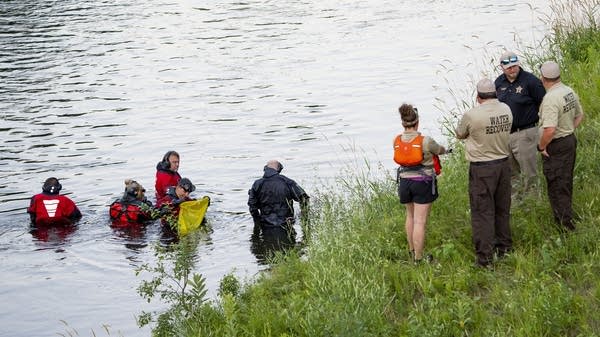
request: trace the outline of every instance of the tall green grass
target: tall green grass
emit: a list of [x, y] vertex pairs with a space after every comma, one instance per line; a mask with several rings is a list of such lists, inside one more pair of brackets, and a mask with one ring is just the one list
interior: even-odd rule
[[581, 218], [576, 233], [563, 234], [555, 228], [544, 188], [544, 179], [540, 177], [541, 190], [511, 208], [514, 252], [496, 263], [493, 271], [473, 268], [474, 257], [471, 236], [467, 188], [467, 166], [460, 145], [445, 162], [443, 175], [439, 179], [440, 198], [434, 203], [427, 229], [426, 250], [435, 256], [434, 263], [414, 265], [408, 257], [404, 226], [404, 209], [398, 202], [395, 182], [391, 175], [370, 166], [339, 179], [335, 189], [326, 186], [313, 197], [310, 243], [303, 251], [293, 251], [278, 257], [270, 271], [261, 275], [255, 282], [241, 285], [230, 275], [223, 280], [219, 298], [210, 305], [204, 305], [187, 318], [177, 322], [171, 335], [190, 336], [462, 336], [600, 336], [600, 220], [600, 195], [597, 185], [600, 122], [597, 117], [600, 106], [600, 29], [598, 25], [598, 1], [576, 1], [582, 8], [569, 12], [576, 16], [587, 11], [591, 14], [575, 18], [563, 16], [555, 17], [546, 57], [558, 60], [562, 64], [564, 82], [577, 90], [587, 115], [577, 134], [579, 145], [575, 176], [574, 208]]

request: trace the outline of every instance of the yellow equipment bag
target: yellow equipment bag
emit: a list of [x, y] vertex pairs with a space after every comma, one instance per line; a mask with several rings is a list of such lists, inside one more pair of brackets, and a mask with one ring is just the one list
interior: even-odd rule
[[196, 200], [182, 202], [179, 206], [180, 208], [178, 218], [178, 232], [179, 236], [185, 236], [190, 232], [199, 228], [203, 220], [210, 202], [210, 198], [207, 196], [205, 196], [200, 199]]

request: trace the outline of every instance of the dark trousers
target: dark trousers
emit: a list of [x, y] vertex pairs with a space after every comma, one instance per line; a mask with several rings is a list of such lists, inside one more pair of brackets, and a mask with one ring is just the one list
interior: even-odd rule
[[278, 251], [283, 253], [295, 247], [296, 241], [296, 233], [291, 223], [279, 226], [265, 225], [255, 225], [254, 232], [251, 239], [252, 243], [251, 250], [257, 258], [258, 262], [262, 264], [268, 263], [270, 258], [274, 256]]
[[573, 188], [573, 175], [576, 156], [577, 141], [575, 135], [571, 135], [552, 140], [547, 146], [547, 151], [550, 157], [542, 156], [543, 166], [543, 172], [546, 179], [548, 195], [549, 200], [555, 220], [558, 224], [569, 229], [574, 229], [573, 220], [572, 200]]
[[492, 262], [494, 252], [502, 255], [512, 249], [512, 242], [510, 223], [511, 187], [511, 169], [509, 160], [500, 160], [488, 162], [471, 163], [469, 170], [469, 193], [471, 212], [471, 220], [473, 241], [477, 258], [477, 263], [485, 266]]

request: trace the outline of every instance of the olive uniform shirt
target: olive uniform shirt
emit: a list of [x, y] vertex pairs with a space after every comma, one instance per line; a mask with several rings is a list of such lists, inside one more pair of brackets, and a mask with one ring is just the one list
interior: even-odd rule
[[565, 85], [561, 81], [550, 88], [545, 95], [540, 108], [540, 130], [549, 127], [556, 127], [553, 139], [561, 138], [569, 135], [573, 133], [575, 129], [574, 123], [574, 119], [582, 114], [583, 110], [577, 95], [570, 87]]
[[487, 99], [479, 105], [465, 112], [458, 125], [456, 131], [456, 135], [460, 138], [466, 137], [465, 143], [466, 151], [466, 159], [471, 162], [482, 162], [500, 159], [507, 158], [510, 152], [509, 145], [509, 136], [512, 124], [513, 117], [509, 106], [495, 99]]

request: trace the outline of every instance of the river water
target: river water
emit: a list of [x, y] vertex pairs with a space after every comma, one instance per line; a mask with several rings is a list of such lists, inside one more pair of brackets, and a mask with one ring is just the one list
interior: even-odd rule
[[[108, 205], [124, 191], [123, 179], [134, 178], [145, 186], [153, 197], [155, 166], [165, 152], [174, 148], [181, 154], [180, 173], [197, 184], [196, 196], [209, 195], [213, 201], [206, 216], [213, 232], [199, 245], [196, 271], [206, 277], [210, 296], [214, 297], [221, 277], [231, 271], [243, 279], [250, 279], [265, 267], [250, 250], [251, 219], [247, 212], [247, 190], [269, 158], [281, 159], [285, 167], [283, 173], [298, 181], [310, 194], [347, 168], [381, 167], [392, 170], [391, 149], [392, 137], [402, 129], [396, 107], [406, 101], [420, 107], [422, 131], [443, 141], [440, 124], [445, 107], [454, 107], [453, 99], [472, 101], [473, 85], [482, 72], [489, 71], [503, 48], [518, 49], [537, 45], [544, 30], [536, 12], [547, 8], [547, 1], [509, 1], [489, 5], [469, 0], [403, 1], [279, 1], [67, 0], [53, 1], [7, 0], [0, 2], [0, 259], [2, 278], [0, 289], [0, 336], [112, 335], [149, 336], [150, 328], [138, 329], [134, 317], [142, 311], [161, 309], [162, 303], [147, 303], [135, 293], [141, 279], [133, 271], [142, 264], [154, 262], [152, 244], [161, 238], [156, 223], [138, 235], [123, 235], [109, 228]], [[72, 233], [31, 234], [25, 209], [32, 194], [41, 192], [41, 185], [49, 175], [62, 179], [63, 192], [76, 201], [85, 216]]]

